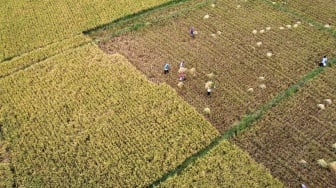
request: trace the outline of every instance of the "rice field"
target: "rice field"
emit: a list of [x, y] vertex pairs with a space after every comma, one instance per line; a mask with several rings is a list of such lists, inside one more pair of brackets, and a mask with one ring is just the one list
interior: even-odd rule
[[275, 0], [276, 4], [273, 5], [277, 6], [284, 7], [288, 9], [292, 12], [302, 15], [311, 20], [315, 20], [319, 23], [327, 28], [331, 29], [336, 30], [336, 2], [333, 0], [307, 0], [303, 1], [295, 0]]
[[0, 94], [2, 135], [4, 140], [8, 145], [10, 161], [10, 166], [14, 171], [14, 185], [19, 186], [25, 186], [29, 187], [42, 186], [60, 187], [66, 185], [79, 186], [128, 187], [138, 186], [142, 187], [150, 183], [166, 171], [175, 167], [187, 157], [207, 145], [218, 133], [209, 123], [192, 108], [185, 103], [176, 93], [164, 84], [159, 86], [151, 83], [120, 55], [107, 56], [94, 45], [89, 44], [70, 50], [0, 79]]
[[[159, 181], [159, 187], [296, 187], [303, 183], [309, 187], [335, 187], [336, 154], [335, 119], [335, 66], [331, 65], [324, 69], [316, 69], [323, 55], [333, 58], [336, 54], [335, 48], [334, 21], [334, 1], [318, 1], [319, 6], [312, 6], [315, 2], [248, 0], [188, 1], [149, 0], [145, 1], [90, 1], [72, 2], [68, 1], [0, 2], [0, 70], [0, 187], [146, 187], [155, 185]], [[314, 70], [321, 70], [321, 74], [305, 85], [292, 97], [274, 104], [274, 108], [263, 108], [280, 93]], [[263, 110], [267, 109], [264, 116], [242, 133], [231, 131], [238, 125]], [[163, 66], [166, 62], [172, 66], [168, 74], [163, 74]], [[190, 28], [194, 28], [194, 38], [190, 37]], [[231, 141], [224, 140], [233, 137]]]
[[199, 160], [194, 164], [186, 169], [180, 174], [170, 178], [165, 182], [158, 187], [275, 187], [285, 187], [279, 180], [273, 178], [267, 170], [260, 164], [258, 164], [249, 156], [238, 147], [227, 141], [223, 141], [222, 143], [212, 150], [203, 158]]
[[135, 1], [128, 0], [119, 2], [106, 0], [102, 1], [95, 1], [85, 0], [80, 3], [68, 0], [64, 1], [19, 1], [9, 0], [0, 2], [0, 12], [2, 16], [0, 18], [0, 62], [22, 54], [51, 44], [62, 40], [71, 38], [75, 35], [79, 34], [83, 31], [114, 20], [120, 17], [140, 11], [169, 1], [166, 0], [157, 0]]
[[[309, 187], [334, 187], [336, 182], [335, 173], [332, 169], [324, 168], [317, 163], [321, 158], [328, 164], [336, 160], [336, 154], [333, 145], [336, 140], [336, 105], [336, 82], [332, 79], [336, 77], [336, 70], [334, 66], [327, 69], [316, 78], [310, 82], [293, 97], [275, 107], [260, 120], [255, 123], [252, 128], [235, 139], [236, 143], [250, 153], [250, 155], [260, 163], [264, 164], [267, 168], [271, 170], [272, 175], [279, 178], [288, 187], [294, 187], [301, 183], [305, 183]], [[318, 104], [323, 104], [324, 109], [319, 108]]]
[[[305, 16], [297, 16], [275, 8], [264, 1], [215, 1], [217, 3], [206, 6], [191, 8], [182, 15], [142, 27], [128, 33], [124, 34], [117, 29], [110, 28], [104, 31], [111, 36], [95, 34], [92, 36], [102, 49], [108, 54], [119, 53], [124, 55], [154, 83], [167, 83], [172, 87], [210, 121], [221, 133], [236, 125], [248, 114], [260, 108], [282, 91], [296, 83], [307, 74], [316, 69], [323, 56], [335, 57], [335, 37], [321, 25], [312, 25]], [[234, 139], [235, 143], [249, 152], [256, 161], [264, 165], [270, 170], [272, 175], [280, 179], [286, 187], [297, 187], [303, 183], [309, 187], [333, 187], [335, 182], [333, 167], [335, 156], [333, 146], [335, 142], [334, 125], [335, 108], [333, 108], [334, 94], [333, 67], [323, 72], [322, 80], [330, 79], [325, 82], [330, 85], [324, 87], [319, 77], [304, 87], [304, 91], [308, 91], [312, 88], [309, 99], [316, 98], [313, 103], [307, 102], [306, 95], [302, 96], [302, 90], [293, 98], [282, 103], [256, 123], [252, 124], [251, 129]], [[170, 177], [162, 186], [185, 186], [189, 185], [198, 186], [211, 185], [215, 186], [222, 181], [219, 177], [221, 172], [215, 171], [205, 178], [200, 170], [213, 164], [203, 158], [186, 169], [180, 174]], [[184, 67], [193, 73], [186, 74], [186, 80], [181, 83], [178, 79], [179, 65], [181, 61], [185, 62]], [[171, 70], [169, 74], [163, 74], [163, 66], [166, 62], [171, 64]], [[195, 28], [195, 38], [191, 38], [188, 32], [191, 27]], [[206, 94], [209, 83], [213, 84], [211, 95]], [[155, 19], [149, 15], [146, 19], [155, 23]], [[305, 105], [309, 105], [311, 110], [305, 111]], [[321, 20], [315, 20], [315, 24]]]
[[[165, 82], [177, 90], [180, 95], [201, 113], [207, 108], [211, 109], [211, 114], [205, 117], [222, 133], [243, 118], [245, 114], [249, 114], [271, 99], [279, 92], [285, 89], [316, 67], [324, 54], [335, 55], [334, 46], [336, 41], [329, 33], [323, 32], [300, 19], [274, 9], [270, 6], [261, 1], [243, 1], [239, 2], [227, 1], [217, 1], [215, 7], [209, 5], [192, 9], [177, 17], [172, 18], [144, 27], [132, 32], [108, 39], [108, 37], [120, 32], [112, 28], [102, 31], [107, 34], [103, 36], [92, 35], [103, 50], [108, 54], [120, 53], [125, 56], [153, 82], [158, 83]], [[178, 67], [181, 61], [185, 61], [185, 68], [194, 69], [195, 75], [186, 73], [186, 82], [178, 83]], [[204, 86], [209, 80], [215, 84], [210, 97]], [[163, 74], [163, 66], [166, 62], [171, 64], [171, 72], [167, 75]], [[194, 27], [197, 32], [195, 39], [190, 37], [188, 33], [190, 27]], [[213, 74], [212, 78], [207, 77], [209, 73]], [[153, 20], [149, 15], [147, 20]]]

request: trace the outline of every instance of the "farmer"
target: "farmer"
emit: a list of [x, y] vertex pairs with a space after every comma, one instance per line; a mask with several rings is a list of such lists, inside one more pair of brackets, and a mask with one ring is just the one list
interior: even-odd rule
[[190, 30], [190, 35], [193, 39], [195, 36], [195, 32], [193, 27], [191, 27]]
[[164, 74], [165, 74], [169, 73], [170, 65], [171, 64], [166, 63], [164, 66]]
[[324, 56], [322, 59], [321, 64], [320, 62], [320, 67], [325, 67], [327, 64], [327, 56]]
[[209, 88], [208, 86], [207, 91], [207, 95], [210, 96], [212, 91], [210, 86]]
[[184, 72], [180, 72], [179, 75], [179, 80], [181, 81], [185, 80], [185, 73]]
[[184, 61], [181, 61], [179, 66], [181, 67], [179, 68], [184, 67]]

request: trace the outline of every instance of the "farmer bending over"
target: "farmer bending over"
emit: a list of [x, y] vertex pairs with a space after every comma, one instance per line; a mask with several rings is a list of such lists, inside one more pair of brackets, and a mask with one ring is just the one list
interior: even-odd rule
[[164, 66], [164, 74], [165, 74], [169, 73], [170, 65], [171, 64], [166, 63]]
[[322, 59], [321, 64], [320, 62], [320, 67], [325, 67], [327, 64], [327, 56], [324, 56]]

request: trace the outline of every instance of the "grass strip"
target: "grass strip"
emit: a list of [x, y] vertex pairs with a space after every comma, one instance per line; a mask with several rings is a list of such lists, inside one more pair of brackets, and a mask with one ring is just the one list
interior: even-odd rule
[[275, 3], [275, 5], [272, 1], [268, 0], [260, 0], [263, 2], [281, 12], [289, 14], [297, 18], [302, 19], [302, 21], [304, 21], [318, 27], [321, 30], [326, 31], [326, 32], [331, 34], [335, 39], [336, 37], [336, 30], [331, 29], [333, 28], [328, 28], [324, 26], [325, 25], [321, 23], [304, 15], [300, 14], [294, 10], [291, 9], [284, 6], [279, 3]]
[[116, 19], [111, 22], [104, 24], [98, 26], [87, 30], [82, 32], [84, 33], [82, 34], [89, 35], [97, 31], [104, 30], [110, 28], [115, 24], [135, 18], [146, 14], [149, 13], [153, 12], [157, 10], [163, 9], [176, 4], [186, 2], [191, 0], [172, 0], [165, 3], [146, 9], [140, 11], [135, 13], [129, 14], [123, 17]]
[[[207, 5], [210, 2], [204, 2], [185, 9], [183, 9], [175, 13], [159, 17], [154, 20], [145, 20], [137, 22], [134, 22], [130, 25], [132, 26], [126, 26], [121, 29], [117, 30], [110, 35], [106, 37], [101, 37], [97, 40], [94, 41], [98, 42], [102, 42], [107, 41], [112, 38], [115, 37], [125, 34], [132, 31], [136, 31], [144, 27], [158, 23], [159, 23], [165, 20], [177, 17], [183, 15], [185, 15], [190, 12], [203, 7]], [[91, 37], [94, 38], [96, 37]]]
[[[213, 139], [213, 141], [207, 146], [191, 156], [187, 158], [179, 165], [174, 169], [168, 172], [148, 186], [149, 187], [155, 187], [169, 178], [177, 174], [177, 175], [181, 174], [183, 170], [187, 168], [188, 166], [193, 164], [196, 160], [204, 156], [211, 150], [215, 147], [222, 141], [226, 139], [229, 139], [233, 137], [247, 129], [256, 121], [262, 117], [265, 113], [273, 107], [277, 106], [281, 102], [296, 94], [299, 90], [301, 88], [309, 81], [314, 78], [322, 72], [328, 67], [318, 67], [307, 74], [295, 84], [280, 93], [270, 101], [264, 105], [258, 110], [245, 116], [239, 123], [228, 130], [221, 135]], [[329, 67], [336, 63], [336, 58], [334, 58], [328, 61]]]

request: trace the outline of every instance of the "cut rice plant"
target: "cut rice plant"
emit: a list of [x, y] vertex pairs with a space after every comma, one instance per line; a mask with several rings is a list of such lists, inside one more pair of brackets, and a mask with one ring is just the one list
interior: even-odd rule
[[323, 159], [318, 159], [320, 160], [317, 160], [318, 165], [322, 167], [323, 168], [327, 168], [328, 167], [328, 163]]
[[325, 109], [325, 105], [323, 104], [318, 104], [317, 106], [320, 110], [324, 110]]
[[302, 159], [302, 160], [299, 161], [299, 165], [300, 164], [305, 167], [308, 165], [307, 161], [306, 161]]
[[336, 161], [334, 161], [328, 164], [330, 170], [336, 173]]
[[215, 74], [214, 76], [214, 73], [211, 73], [207, 74], [207, 77], [210, 79], [214, 78]]
[[332, 146], [332, 147], [334, 150], [335, 152], [336, 150], [336, 144], [335, 142]]
[[196, 76], [196, 69], [195, 68], [191, 68], [190, 70], [189, 68], [189, 72], [192, 76]]
[[184, 84], [183, 82], [180, 82], [176, 85], [180, 88], [183, 88]]
[[209, 81], [205, 83], [205, 89], [212, 88], [213, 88], [214, 84], [212, 81]]
[[330, 99], [324, 99], [324, 101], [328, 104], [332, 104], [332, 100]]
[[264, 89], [266, 89], [266, 85], [265, 84], [261, 84], [260, 86], [259, 84], [259, 88]]
[[211, 112], [210, 108], [204, 108], [204, 110], [203, 110], [205, 114], [209, 115]]

